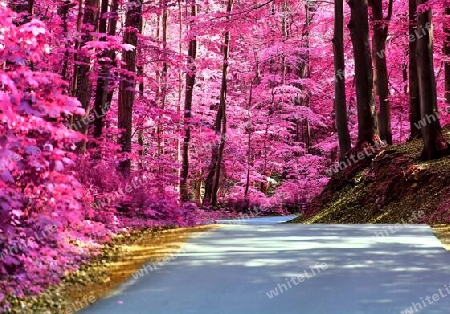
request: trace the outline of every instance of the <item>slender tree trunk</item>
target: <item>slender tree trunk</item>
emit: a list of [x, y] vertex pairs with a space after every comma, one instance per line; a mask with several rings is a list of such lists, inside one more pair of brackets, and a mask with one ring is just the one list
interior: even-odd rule
[[351, 147], [351, 141], [348, 128], [346, 100], [345, 81], [345, 70], [344, 47], [343, 43], [344, 39], [344, 0], [335, 0], [335, 15], [334, 36], [333, 40], [334, 56], [335, 82], [335, 122], [338, 135], [340, 153], [340, 157], [342, 160]]
[[387, 67], [387, 63], [385, 51], [386, 47], [386, 42], [388, 34], [388, 22], [392, 16], [393, 0], [389, 0], [388, 15], [385, 19], [383, 16], [383, 4], [382, 0], [371, 0], [371, 4], [374, 22], [373, 33], [373, 47], [375, 59], [377, 95], [379, 99], [380, 107], [378, 118], [379, 135], [381, 139], [392, 145], [391, 109], [389, 98], [389, 81]]
[[[136, 49], [129, 51], [124, 50], [122, 53], [125, 64], [125, 68], [130, 74], [123, 78], [120, 83], [118, 102], [118, 127], [120, 131], [118, 142], [121, 146], [124, 153], [131, 153], [132, 131], [132, 118], [133, 106], [135, 98], [135, 94], [136, 80], [132, 74], [136, 73]], [[126, 30], [124, 34], [124, 43], [137, 47], [138, 41], [138, 34], [142, 24], [142, 2], [138, 0], [130, 0], [129, 3], [130, 4], [129, 9], [126, 14], [126, 20], [125, 24]], [[131, 160], [127, 155], [126, 159], [120, 162], [119, 169], [125, 177], [129, 177], [131, 170]]]
[[[446, 41], [444, 45], [445, 49], [445, 54], [447, 58], [447, 60], [445, 63], [445, 98], [447, 106], [447, 113], [450, 114], [450, 25], [448, 24], [447, 24], [444, 31], [446, 35], [445, 37], [445, 41]], [[445, 9], [445, 11], [447, 23], [449, 23], [450, 19], [450, 7]]]
[[197, 179], [195, 185], [195, 200], [197, 205], [201, 205], [201, 194], [202, 178], [202, 174], [200, 170], [199, 173], [197, 175]]
[[[106, 113], [107, 108], [107, 96], [109, 84], [109, 80], [110, 72], [109, 68], [110, 66], [107, 61], [103, 61], [99, 60], [100, 67], [100, 71], [99, 75], [97, 79], [97, 84], [95, 96], [94, 107], [94, 138], [100, 138], [103, 132], [103, 118]], [[99, 32], [107, 35], [107, 19], [105, 15], [108, 11], [109, 0], [102, 0], [101, 11], [99, 25]], [[110, 53], [109, 51], [104, 51], [106, 52], [102, 53], [101, 59], [108, 57]], [[106, 36], [100, 39], [106, 42]]]
[[[179, 182], [178, 189], [177, 189], [180, 194], [180, 199], [182, 199], [181, 192], [182, 176], [181, 176], [182, 158], [181, 137], [177, 137], [177, 161], [181, 166], [181, 167], [178, 167], [176, 173], [178, 178], [180, 178]], [[182, 79], [183, 75], [183, 71], [180, 67], [178, 75], [178, 93], [177, 112], [177, 116], [181, 121], [181, 108], [182, 98], [183, 84]], [[179, 55], [182, 56], [183, 43], [182, 39], [183, 35], [183, 20], [181, 0], [178, 0], [178, 8], [179, 30]], [[180, 123], [180, 132], [182, 127]]]
[[[431, 19], [432, 15], [431, 9], [418, 14], [417, 23], [418, 27], [423, 31], [424, 36], [418, 36], [417, 43], [417, 64], [419, 85], [420, 97], [421, 119], [426, 122], [422, 129], [422, 133], [424, 142], [424, 148], [421, 156], [422, 160], [429, 160], [439, 158], [448, 153], [448, 144], [442, 134], [437, 107], [437, 96], [433, 60], [433, 40]], [[417, 0], [417, 5], [426, 4], [429, 0]]]
[[[180, 195], [183, 202], [189, 201], [189, 187], [188, 183], [189, 169], [189, 152], [191, 136], [191, 128], [190, 124], [192, 116], [192, 110], [193, 90], [195, 85], [196, 75], [196, 70], [195, 61], [197, 54], [197, 42], [195, 37], [194, 37], [189, 41], [188, 58], [188, 73], [186, 73], [186, 87], [184, 105], [184, 137], [182, 155], [182, 167], [180, 183]], [[195, 17], [197, 14], [197, 6], [194, 1], [191, 6], [191, 17]]]
[[[76, 96], [85, 112], [85, 116], [74, 116], [73, 123], [75, 125], [75, 129], [87, 137], [88, 133], [92, 84], [90, 77], [91, 70], [91, 59], [87, 56], [82, 56], [78, 59], [81, 64], [77, 67], [76, 76]], [[80, 48], [87, 42], [92, 40], [91, 32], [95, 32], [97, 31], [99, 0], [85, 0], [85, 4], [83, 18], [83, 22], [85, 29], [79, 47]], [[77, 143], [77, 152], [83, 154], [86, 150], [86, 140], [82, 140]]]
[[[284, 40], [288, 40], [290, 36], [288, 19], [287, 17], [289, 13], [289, 9], [287, 0], [283, 0], [282, 5], [282, 33]], [[287, 75], [289, 71], [288, 69], [289, 67], [286, 63], [286, 56], [283, 52], [282, 59], [282, 85], [285, 85], [287, 77]]]
[[355, 81], [357, 101], [358, 121], [358, 141], [356, 148], [358, 149], [366, 143], [372, 144], [378, 140], [378, 135], [375, 112], [375, 108], [373, 96], [373, 72], [369, 39], [368, 10], [368, 4], [367, 0], [349, 0], [348, 3], [351, 9], [351, 20], [348, 26], [351, 33], [355, 63]]
[[[70, 8], [72, 7], [72, 4], [70, 0], [64, 0], [62, 4], [58, 7], [58, 14], [63, 22], [63, 26], [62, 24], [64, 34], [67, 38], [68, 34], [68, 21], [67, 21]], [[66, 43], [65, 48], [64, 59], [62, 68], [61, 75], [64, 80], [68, 80], [68, 71], [69, 55], [69, 50]]]
[[[254, 86], [258, 84], [260, 80], [259, 73], [259, 68], [258, 61], [256, 61], [256, 73], [254, 78], [251, 83], [249, 94], [249, 98], [247, 110], [248, 112], [247, 120], [248, 118], [248, 125], [245, 131], [248, 133], [247, 146], [247, 166], [246, 183], [244, 193], [244, 198], [246, 202], [246, 206], [248, 206], [248, 196], [250, 185], [250, 171], [253, 164], [252, 157], [251, 143], [251, 138], [253, 131], [253, 127], [251, 121], [251, 116], [250, 111], [252, 106], [253, 100], [253, 92]], [[256, 60], [256, 55], [255, 58]]]
[[[215, 173], [214, 178], [212, 196], [212, 205], [215, 206], [217, 205], [217, 196], [219, 188], [220, 178], [223, 156], [225, 145], [226, 140], [227, 124], [226, 105], [227, 95], [227, 80], [229, 65], [229, 53], [230, 35], [230, 31], [226, 31], [225, 35], [224, 46], [223, 68], [222, 71], [222, 79], [220, 95], [220, 101], [219, 105], [221, 109], [222, 115], [220, 131], [220, 138], [218, 154]], [[234, 0], [228, 0], [227, 13], [230, 14], [232, 10]]]
[[[305, 42], [306, 50], [306, 54], [303, 67], [300, 73], [300, 77], [309, 79], [311, 74], [310, 69], [310, 26], [313, 19], [313, 13], [317, 10], [315, 1], [306, 1], [305, 7], [306, 15], [306, 20], [305, 27], [303, 32], [302, 37]], [[307, 117], [304, 122], [304, 140], [306, 147], [308, 153], [311, 147], [311, 132], [310, 123]], [[309, 107], [310, 107], [310, 95], [311, 94], [307, 93], [304, 99], [303, 105]]]
[[[119, 0], [111, 0], [111, 8], [110, 10], [111, 14], [111, 18], [108, 25], [108, 35], [111, 36], [115, 36], [117, 31], [117, 24], [119, 17], [118, 13], [119, 5]], [[115, 50], [112, 50], [108, 51], [108, 57], [110, 61], [111, 59], [111, 67], [115, 66], [116, 64], [114, 60], [115, 60], [116, 55]], [[106, 104], [111, 104], [113, 97], [114, 93], [114, 89], [108, 89], [107, 98]], [[111, 74], [111, 70], [109, 69], [110, 75], [109, 73], [109, 77]], [[97, 122], [98, 125], [101, 122]], [[103, 125], [103, 120], [102, 123]]]
[[[71, 91], [70, 91], [72, 96], [77, 96], [78, 77], [79, 78], [78, 72], [80, 67], [78, 64], [80, 61], [80, 47], [82, 46], [82, 42], [79, 37], [76, 36], [74, 46], [75, 54], [74, 52], [73, 72], [73, 76], [71, 82]], [[77, 4], [78, 8], [76, 27], [77, 34], [81, 34], [82, 28], [81, 30], [83, 19], [83, 0], [78, 0]], [[70, 119], [70, 124], [74, 124], [75, 117], [72, 115]]]
[[[312, 1], [306, 1], [305, 8], [306, 14], [305, 19], [305, 23], [302, 32], [302, 41], [304, 44], [305, 54], [302, 59], [299, 63], [296, 71], [298, 78], [310, 78], [310, 26], [313, 19], [314, 13], [317, 9], [317, 4]], [[303, 121], [297, 121], [295, 126], [299, 129], [301, 124], [302, 135], [302, 139], [305, 143], [307, 151], [311, 150], [310, 149], [311, 143], [311, 134], [310, 123], [307, 118]], [[299, 96], [295, 101], [295, 105], [310, 107], [310, 93], [306, 92], [304, 97], [300, 98]], [[296, 84], [292, 84], [301, 90], [306, 89], [300, 84]]]
[[[162, 8], [162, 20], [161, 18], [162, 26], [162, 58], [163, 60], [162, 64], [162, 68], [160, 80], [160, 84], [161, 110], [164, 111], [165, 109], [167, 93], [167, 75], [168, 71], [167, 54], [167, 33], [168, 21], [167, 0], [161, 0], [160, 4]], [[158, 130], [158, 151], [160, 157], [165, 153], [164, 130], [164, 123], [159, 118], [157, 132]], [[162, 177], [164, 170], [163, 166], [160, 164], [158, 171], [160, 177]]]
[[[205, 183], [205, 192], [203, 204], [208, 205], [212, 204], [214, 207], [217, 203], [217, 194], [219, 187], [221, 166], [225, 144], [226, 128], [226, 104], [227, 84], [228, 64], [229, 50], [230, 32], [226, 30], [223, 50], [224, 56], [222, 70], [222, 76], [219, 107], [216, 115], [215, 130], [218, 137], [218, 144], [214, 145], [212, 149], [212, 156], [208, 174]], [[227, 9], [227, 13], [231, 13], [234, 0], [228, 0]]]
[[244, 193], [244, 199], [248, 201], [248, 195], [250, 184], [250, 171], [252, 162], [251, 161], [251, 137], [252, 133], [251, 118], [250, 111], [252, 100], [253, 87], [253, 83], [252, 81], [250, 88], [249, 102], [248, 117], [248, 125], [247, 130], [248, 134], [247, 145], [247, 166], [246, 183]]
[[416, 127], [415, 124], [421, 119], [420, 106], [420, 101], [419, 84], [418, 80], [416, 48], [417, 48], [416, 34], [417, 28], [417, 20], [416, 16], [417, 6], [416, 0], [409, 0], [409, 71], [409, 112], [410, 134], [409, 140], [423, 137], [421, 129]]
[[[144, 128], [141, 126], [140, 130], [138, 132], [138, 144], [140, 145], [139, 152], [140, 159], [139, 164], [139, 169], [144, 171], [144, 167], [143, 158], [145, 154], [145, 150], [144, 147], [145, 143], [144, 138]], [[139, 84], [139, 95], [140, 99], [144, 100], [144, 78], [143, 80], [144, 73], [143, 66], [137, 66], [137, 73], [141, 80]], [[143, 31], [143, 29], [141, 29], [141, 34]]]

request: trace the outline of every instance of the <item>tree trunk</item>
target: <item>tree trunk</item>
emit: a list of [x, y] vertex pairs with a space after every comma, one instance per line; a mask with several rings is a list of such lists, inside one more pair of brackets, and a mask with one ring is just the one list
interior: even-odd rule
[[[307, 1], [305, 5], [305, 10], [306, 14], [305, 19], [305, 26], [302, 33], [302, 39], [305, 43], [306, 55], [299, 73], [300, 73], [300, 78], [310, 78], [310, 26], [313, 19], [314, 13], [317, 9], [317, 4], [314, 2]], [[303, 139], [305, 143], [307, 152], [309, 153], [311, 146], [311, 132], [310, 123], [307, 117], [304, 122], [304, 127], [302, 127], [303, 133]], [[307, 107], [310, 107], [310, 93], [307, 93], [302, 104]]]
[[[125, 24], [126, 30], [124, 34], [124, 43], [127, 44], [133, 45], [136, 49], [129, 51], [124, 50], [122, 53], [125, 64], [125, 69], [130, 73], [121, 80], [119, 88], [118, 107], [118, 127], [120, 131], [118, 141], [124, 153], [131, 153], [132, 131], [132, 118], [133, 106], [135, 98], [135, 93], [136, 81], [134, 75], [136, 72], [136, 54], [138, 39], [138, 34], [142, 24], [142, 2], [138, 0], [129, 0], [129, 9], [126, 14], [126, 20]], [[131, 161], [128, 155], [119, 165], [119, 169], [125, 177], [129, 177], [131, 170]]]
[[[209, 171], [207, 179], [205, 183], [205, 191], [204, 204], [207, 205], [211, 204], [216, 207], [217, 203], [217, 193], [219, 188], [221, 168], [225, 144], [226, 128], [226, 105], [227, 83], [228, 66], [229, 50], [230, 32], [226, 30], [223, 51], [223, 61], [222, 76], [219, 107], [217, 112], [215, 124], [215, 130], [218, 137], [219, 137], [218, 144], [213, 146], [212, 153], [212, 157]], [[227, 14], [231, 13], [234, 0], [228, 0], [227, 9]], [[228, 19], [231, 18], [229, 14]]]
[[[72, 96], [76, 96], [77, 92], [78, 79], [79, 75], [77, 74], [79, 70], [79, 66], [78, 64], [80, 56], [80, 48], [82, 43], [79, 37], [77, 36], [74, 41], [74, 48], [75, 52], [73, 58], [73, 76], [71, 82], [71, 92]], [[78, 5], [78, 10], [76, 22], [76, 31], [79, 35], [82, 31], [81, 26], [82, 28], [83, 16], [83, 0], [78, 0], [77, 7]], [[72, 115], [70, 120], [70, 124], [73, 124], [74, 116]]]
[[409, 140], [417, 139], [422, 137], [422, 130], [414, 125], [421, 119], [420, 106], [420, 99], [417, 67], [416, 50], [417, 44], [415, 31], [417, 30], [417, 21], [416, 17], [417, 5], [416, 0], [409, 0], [409, 69], [409, 112], [410, 134]]
[[[446, 35], [445, 38], [446, 41], [444, 45], [445, 49], [445, 54], [447, 58], [447, 62], [445, 62], [445, 98], [447, 106], [447, 113], [450, 114], [450, 26], [448, 23], [444, 30]], [[450, 8], [446, 8], [445, 12], [447, 23], [450, 19]]]
[[[111, 36], [116, 36], [117, 28], [117, 24], [119, 17], [118, 11], [119, 7], [119, 0], [112, 0], [111, 7], [110, 11], [112, 16], [109, 22], [108, 27], [108, 35]], [[115, 60], [116, 55], [115, 50], [111, 50], [109, 51], [108, 52], [108, 56], [111, 62], [111, 67], [115, 66], [116, 64], [114, 60]], [[114, 89], [109, 89], [107, 95], [107, 104], [111, 104], [113, 97], [114, 93]]]
[[254, 86], [257, 86], [260, 82], [260, 76], [259, 63], [255, 52], [255, 59], [256, 67], [255, 76], [251, 82], [249, 94], [249, 98], [247, 110], [248, 114], [247, 119], [248, 124], [246, 130], [248, 132], [247, 147], [247, 168], [246, 181], [244, 193], [244, 197], [247, 207], [249, 204], [248, 200], [248, 196], [250, 185], [250, 174], [251, 166], [253, 166], [252, 155], [252, 144], [251, 146], [252, 140], [252, 134], [254, 131], [251, 120], [251, 109], [253, 102], [253, 92]]
[[[109, 62], [99, 60], [100, 67], [100, 71], [99, 75], [97, 79], [97, 84], [95, 96], [94, 107], [94, 132], [93, 136], [97, 139], [101, 137], [103, 130], [103, 118], [106, 113], [107, 108], [107, 94], [108, 92], [110, 71], [109, 69], [110, 65]], [[99, 32], [107, 34], [107, 20], [104, 15], [109, 12], [108, 11], [109, 0], [102, 0], [101, 12], [100, 17], [99, 28]], [[110, 55], [110, 51], [106, 51], [102, 54], [101, 58], [105, 58]], [[106, 37], [104, 37], [100, 40], [106, 41]]]
[[[81, 56], [79, 59], [80, 65], [76, 67], [76, 70], [74, 74], [76, 80], [75, 89], [75, 94], [85, 112], [85, 116], [74, 116], [73, 121], [74, 129], [86, 136], [87, 136], [89, 124], [90, 106], [92, 83], [90, 78], [91, 68], [91, 59], [87, 56]], [[85, 43], [92, 40], [91, 32], [96, 32], [97, 30], [99, 0], [86, 0], [83, 15], [83, 23], [85, 28], [84, 33], [79, 44], [78, 48], [81, 49]], [[77, 152], [81, 154], [85, 153], [86, 149], [86, 140], [82, 140], [77, 143]]]
[[[144, 129], [142, 125], [140, 129], [138, 132], [138, 144], [140, 145], [139, 152], [140, 159], [139, 162], [139, 170], [144, 170], [144, 167], [143, 158], [145, 154], [145, 150], [144, 147], [145, 143], [144, 138]], [[141, 80], [139, 84], [139, 98], [143, 100], [144, 98], [144, 78], [143, 80], [144, 73], [143, 66], [137, 66], [137, 73]], [[143, 29], [141, 29], [141, 32], [143, 32]]]
[[[288, 19], [287, 17], [289, 13], [289, 9], [287, 0], [283, 0], [282, 4], [282, 33], [284, 40], [288, 40], [290, 36], [290, 32]], [[285, 86], [286, 82], [287, 76], [290, 71], [289, 67], [286, 63], [286, 57], [285, 53], [283, 53], [281, 63], [282, 61], [282, 80], [281, 84]]]
[[[437, 95], [434, 70], [433, 53], [433, 40], [431, 19], [432, 15], [431, 8], [426, 11], [418, 13], [417, 22], [418, 28], [425, 34], [417, 37], [417, 65], [419, 85], [420, 98], [421, 120], [426, 124], [422, 128], [422, 132], [424, 143], [424, 148], [421, 157], [425, 161], [442, 157], [448, 153], [448, 144], [442, 134], [437, 107]], [[429, 0], [417, 0], [417, 5], [426, 4]]]
[[251, 117], [250, 112], [252, 104], [253, 98], [253, 87], [258, 78], [258, 76], [257, 76], [252, 80], [249, 93], [248, 109], [247, 107], [248, 112], [247, 121], [248, 125], [246, 129], [248, 133], [247, 146], [247, 168], [246, 181], [244, 193], [244, 199], [248, 201], [248, 195], [250, 184], [250, 171], [252, 162], [251, 159], [251, 138], [252, 132]]
[[197, 178], [195, 181], [195, 200], [197, 205], [200, 206], [201, 204], [201, 194], [202, 180], [202, 176], [201, 171], [197, 174]]
[[[70, 0], [64, 0], [60, 6], [58, 8], [58, 14], [63, 22], [62, 26], [63, 28], [63, 33], [67, 38], [68, 34], [68, 17], [69, 11], [70, 9], [73, 5]], [[65, 47], [64, 59], [62, 68], [61, 75], [64, 80], [68, 80], [67, 74], [68, 70], [69, 56], [69, 50], [66, 44]]]
[[[160, 74], [159, 81], [159, 91], [160, 93], [158, 99], [161, 99], [161, 111], [164, 112], [166, 103], [167, 91], [167, 74], [168, 70], [167, 55], [167, 25], [168, 21], [167, 0], [160, 0], [160, 7], [162, 7], [161, 26], [162, 24], [162, 56], [161, 54], [162, 62], [162, 70], [159, 74]], [[164, 124], [162, 119], [157, 119], [157, 128], [158, 150], [158, 157], [160, 160], [165, 153]], [[158, 175], [161, 179], [164, 173], [164, 168], [162, 164], [163, 163], [159, 163], [158, 170]], [[163, 190], [163, 186], [161, 183], [161, 193]], [[159, 34], [159, 28], [158, 31]]]
[[[181, 193], [182, 177], [181, 170], [182, 166], [182, 154], [181, 141], [181, 137], [177, 137], [177, 161], [181, 166], [177, 168], [176, 175], [179, 179], [179, 185], [177, 189], [180, 194], [180, 199], [182, 199]], [[179, 51], [178, 51], [180, 56], [182, 55], [183, 47], [183, 22], [182, 7], [181, 0], [178, 0], [178, 9], [179, 31], [179, 43], [178, 47]], [[182, 78], [183, 76], [183, 69], [179, 68], [178, 73], [178, 100], [176, 108], [177, 108], [177, 117], [181, 120], [181, 109], [183, 86]], [[180, 131], [183, 126], [180, 123]]]
[[387, 18], [383, 18], [383, 5], [382, 0], [371, 0], [371, 4], [374, 22], [373, 31], [373, 47], [375, 59], [377, 95], [379, 99], [380, 109], [378, 119], [379, 134], [381, 139], [392, 145], [391, 109], [389, 98], [389, 82], [386, 57], [385, 51], [386, 47], [386, 41], [388, 34], [388, 26], [387, 22], [391, 19], [392, 14], [393, 0], [389, 0], [389, 10]]
[[373, 144], [378, 140], [377, 128], [373, 95], [373, 72], [369, 39], [368, 10], [368, 4], [367, 0], [349, 0], [348, 3], [351, 9], [351, 20], [348, 26], [350, 30], [355, 62], [355, 81], [357, 101], [358, 123], [358, 142], [355, 149], [358, 149], [366, 144], [364, 143]]
[[[197, 54], [197, 42], [195, 36], [189, 41], [188, 58], [188, 69], [190, 72], [186, 73], [186, 87], [184, 105], [184, 137], [182, 155], [182, 167], [180, 183], [180, 191], [181, 201], [184, 202], [189, 201], [189, 187], [188, 183], [189, 169], [189, 151], [191, 135], [191, 128], [190, 124], [192, 116], [192, 107], [193, 93], [196, 77], [196, 70], [195, 61]], [[191, 10], [191, 17], [195, 17], [197, 14], [197, 7], [195, 3], [192, 3]]]
[[339, 145], [340, 149], [340, 157], [342, 160], [351, 147], [351, 141], [348, 128], [345, 85], [345, 70], [344, 47], [343, 43], [344, 39], [344, 0], [335, 0], [335, 15], [334, 36], [333, 40], [334, 56], [335, 82], [335, 123], [338, 134]]
[[[227, 78], [229, 66], [228, 59], [229, 61], [229, 53], [230, 31], [225, 32], [224, 48], [224, 52], [222, 78], [221, 88], [220, 95], [220, 101], [219, 105], [221, 109], [222, 115], [220, 131], [220, 137], [218, 155], [215, 174], [214, 178], [212, 196], [212, 205], [215, 206], [217, 205], [217, 195], [219, 188], [221, 169], [226, 139], [227, 120], [226, 109], [227, 85]], [[227, 13], [231, 13], [233, 5], [234, 0], [228, 0]]]

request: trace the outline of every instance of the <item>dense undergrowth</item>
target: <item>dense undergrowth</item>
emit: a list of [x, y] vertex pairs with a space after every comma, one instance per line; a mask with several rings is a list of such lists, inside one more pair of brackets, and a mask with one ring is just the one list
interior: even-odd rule
[[75, 271], [66, 273], [59, 284], [51, 286], [39, 295], [23, 297], [9, 296], [7, 298], [10, 308], [1, 312], [8, 313], [32, 314], [37, 313], [43, 314], [70, 313], [88, 306], [95, 301], [109, 294], [147, 262], [157, 262], [164, 263], [164, 257], [177, 256], [183, 243], [191, 236], [213, 229], [213, 225], [190, 228], [169, 228], [165, 227], [145, 229], [137, 231], [123, 232], [115, 236], [99, 250], [96, 255], [84, 263]]

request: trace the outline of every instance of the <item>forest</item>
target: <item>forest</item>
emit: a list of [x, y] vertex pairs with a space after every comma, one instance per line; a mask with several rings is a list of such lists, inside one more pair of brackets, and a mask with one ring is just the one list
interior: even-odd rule
[[[351, 181], [348, 172], [383, 152], [413, 142], [420, 146], [416, 160], [426, 164], [448, 159], [450, 148], [447, 126], [450, 122], [450, 0], [47, 0], [1, 0], [0, 6], [0, 312], [13, 311], [17, 300], [41, 294], [51, 286], [59, 284], [64, 276], [79, 269], [119, 234], [162, 228], [194, 227], [252, 212], [252, 216], [313, 215], [325, 191], [337, 191], [335, 179]], [[450, 211], [450, 202], [441, 211]]]

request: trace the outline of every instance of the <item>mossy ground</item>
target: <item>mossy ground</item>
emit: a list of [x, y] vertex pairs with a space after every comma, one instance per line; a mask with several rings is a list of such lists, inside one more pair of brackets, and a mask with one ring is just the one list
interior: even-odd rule
[[58, 286], [52, 287], [40, 295], [25, 299], [15, 299], [11, 300], [14, 306], [8, 313], [35, 314], [61, 314], [66, 313], [66, 309], [73, 304], [80, 305], [83, 296], [93, 295], [96, 301], [114, 291], [117, 287], [148, 262], [156, 262], [177, 253], [182, 245], [191, 237], [201, 232], [206, 232], [217, 227], [213, 225], [188, 228], [184, 228], [160, 230], [146, 230], [123, 234], [117, 236], [101, 250], [101, 254], [91, 260], [88, 264], [82, 265], [78, 271], [67, 275]]
[[[450, 239], [450, 228], [446, 226], [450, 223], [450, 156], [428, 162], [423, 162], [419, 159], [424, 143], [419, 139], [404, 144], [387, 147], [376, 155], [361, 161], [341, 171], [332, 178], [322, 193], [314, 199], [308, 212], [290, 223], [304, 223], [308, 224], [317, 223], [377, 223], [382, 224], [407, 223], [426, 223], [432, 225], [439, 236]], [[425, 218], [419, 220], [412, 217], [419, 211], [424, 211]], [[444, 135], [450, 142], [450, 128], [445, 128]]]

